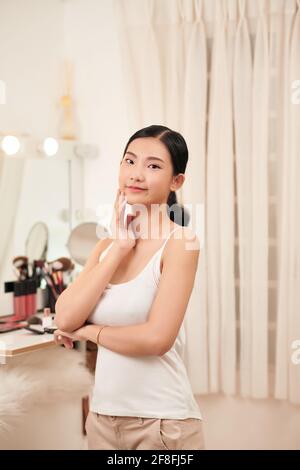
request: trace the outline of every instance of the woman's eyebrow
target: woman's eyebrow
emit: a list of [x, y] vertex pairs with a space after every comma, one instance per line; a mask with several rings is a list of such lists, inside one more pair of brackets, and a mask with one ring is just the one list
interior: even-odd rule
[[[146, 160], [154, 159], [163, 162], [161, 163], [165, 163], [164, 160], [161, 159], [157, 157], [153, 156], [149, 156], [145, 158], [147, 159]], [[126, 154], [129, 154], [135, 157], [137, 157], [137, 155], [130, 151], [127, 151]]]

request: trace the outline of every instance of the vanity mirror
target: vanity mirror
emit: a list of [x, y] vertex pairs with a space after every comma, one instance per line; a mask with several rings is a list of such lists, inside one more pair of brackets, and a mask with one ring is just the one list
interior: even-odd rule
[[39, 260], [41, 259], [46, 260], [47, 256], [48, 242], [48, 228], [45, 223], [40, 221], [35, 223], [30, 230], [25, 243], [25, 252], [28, 259], [29, 263], [31, 263], [35, 260]]
[[94, 222], [86, 222], [80, 224], [73, 229], [69, 236], [67, 244], [68, 249], [71, 256], [73, 260], [81, 266], [83, 266], [96, 243], [102, 238], [106, 238], [109, 234], [108, 230], [103, 226], [99, 225]]
[[29, 261], [36, 259], [54, 260], [61, 257], [69, 257], [69, 252], [67, 246], [68, 237], [74, 226], [84, 219], [76, 214], [84, 214], [83, 181], [83, 158], [89, 145], [83, 146], [75, 141], [58, 141], [58, 151], [56, 155], [46, 155], [41, 152], [37, 141], [31, 138], [20, 138], [20, 152], [14, 155], [5, 153], [0, 139], [0, 214], [1, 220], [0, 243], [0, 317], [13, 314], [13, 305], [11, 295], [4, 292], [4, 282], [17, 280], [12, 262], [15, 257], [22, 256], [27, 256]]

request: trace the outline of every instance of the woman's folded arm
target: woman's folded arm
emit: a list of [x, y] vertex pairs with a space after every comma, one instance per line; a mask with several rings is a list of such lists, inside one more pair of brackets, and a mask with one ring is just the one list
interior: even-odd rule
[[55, 323], [59, 329], [70, 332], [76, 330], [82, 326], [90, 315], [95, 307], [125, 253], [118, 245], [113, 244], [104, 258], [99, 264], [99, 256], [104, 248], [105, 239], [99, 241], [90, 255], [83, 270], [73, 282], [62, 292], [57, 300], [55, 307]]

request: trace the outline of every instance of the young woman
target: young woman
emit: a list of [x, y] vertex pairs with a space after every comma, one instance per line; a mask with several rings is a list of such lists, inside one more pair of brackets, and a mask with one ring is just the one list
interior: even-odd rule
[[[176, 191], [183, 185], [188, 157], [188, 150], [183, 135], [164, 126], [153, 125], [137, 131], [127, 142], [120, 165], [119, 186], [115, 203], [114, 235], [97, 243], [81, 273], [58, 298], [56, 305], [56, 323], [59, 329], [54, 333], [57, 342], [71, 349], [74, 340], [89, 340], [98, 344], [98, 351], [93, 394], [86, 425], [89, 449], [143, 449], [161, 450], [204, 449], [204, 441], [201, 412], [194, 398], [183, 360], [185, 337], [183, 320], [193, 287], [199, 258], [199, 240], [192, 230], [186, 227], [182, 218], [184, 211], [178, 213]], [[126, 201], [139, 211], [134, 213], [130, 222], [124, 220], [124, 205]], [[177, 212], [172, 212], [173, 203]]]

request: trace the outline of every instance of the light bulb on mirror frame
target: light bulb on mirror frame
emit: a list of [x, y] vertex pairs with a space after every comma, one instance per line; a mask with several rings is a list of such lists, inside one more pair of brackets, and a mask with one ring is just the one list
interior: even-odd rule
[[41, 149], [45, 156], [50, 157], [56, 155], [58, 151], [59, 147], [59, 143], [56, 138], [50, 137], [46, 137], [43, 142], [39, 148]]
[[9, 156], [15, 155], [20, 151], [21, 145], [20, 141], [16, 136], [10, 135], [8, 135], [3, 138], [1, 143], [1, 147], [5, 154]]

